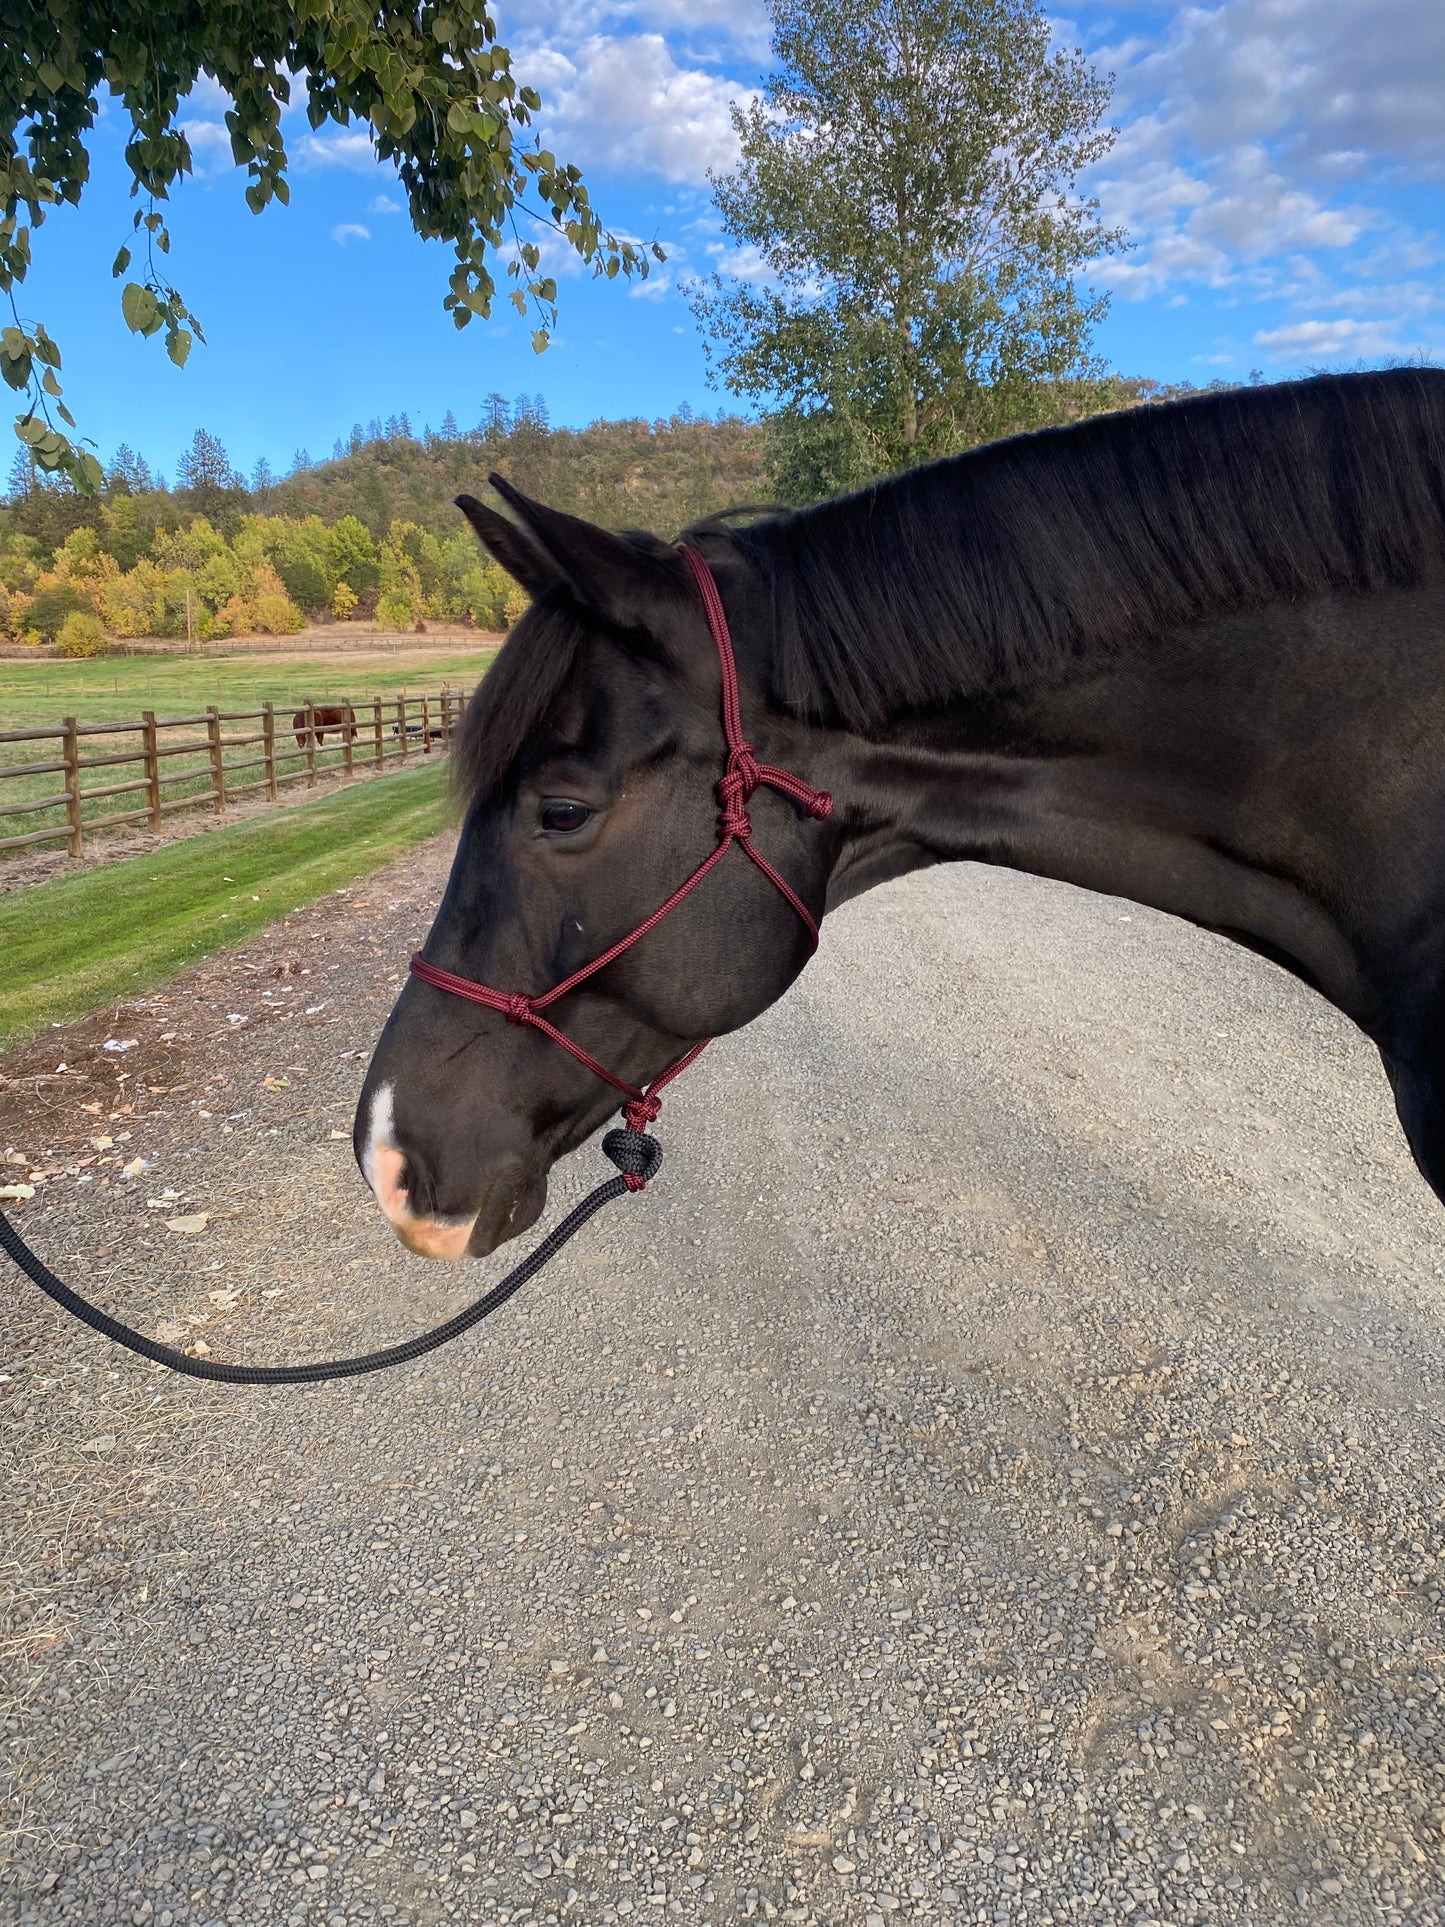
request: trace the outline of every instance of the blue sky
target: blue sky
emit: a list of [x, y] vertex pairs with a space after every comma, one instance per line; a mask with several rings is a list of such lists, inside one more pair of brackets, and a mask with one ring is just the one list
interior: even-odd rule
[[[80, 208], [55, 211], [40, 234], [22, 311], [46, 320], [65, 350], [67, 399], [104, 458], [124, 440], [169, 472], [197, 425], [209, 427], [247, 470], [260, 456], [285, 469], [298, 447], [323, 457], [355, 421], [401, 413], [437, 424], [449, 406], [466, 426], [489, 392], [542, 394], [556, 423], [736, 405], [706, 386], [701, 342], [677, 284], [727, 259], [705, 176], [733, 156], [727, 104], [755, 89], [768, 63], [766, 11], [753, 0], [542, 0], [501, 16], [517, 67], [544, 95], [544, 137], [585, 170], [595, 204], [613, 227], [667, 247], [669, 264], [634, 289], [562, 272], [559, 338], [538, 358], [526, 323], [506, 309], [458, 334], [441, 308], [450, 252], [412, 236], [395, 183], [355, 132], [291, 130], [292, 206], [248, 213], [211, 91], [185, 104], [198, 170], [172, 201], [170, 270], [208, 333], [182, 372], [124, 328], [108, 264], [130, 227], [120, 116], [109, 109], [96, 131], [92, 178]], [[1115, 75], [1116, 146], [1088, 184], [1135, 245], [1094, 275], [1113, 295], [1096, 347], [1120, 372], [1200, 382], [1261, 369], [1268, 378], [1413, 354], [1445, 361], [1445, 7], [1437, 0], [1225, 0], [1213, 6], [1077, 4], [1052, 14], [1057, 34]]]

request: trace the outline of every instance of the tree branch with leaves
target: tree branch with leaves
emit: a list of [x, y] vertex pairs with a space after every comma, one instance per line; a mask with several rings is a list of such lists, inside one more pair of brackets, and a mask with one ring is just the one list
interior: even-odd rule
[[224, 117], [234, 160], [247, 173], [246, 202], [253, 212], [289, 199], [283, 115], [303, 86], [308, 126], [365, 124], [378, 160], [393, 162], [418, 235], [451, 243], [456, 258], [443, 304], [459, 328], [490, 313], [497, 290], [490, 257], [504, 255], [513, 305], [536, 314], [533, 348], [544, 350], [556, 319], [556, 288], [522, 222], [558, 236], [600, 275], [646, 276], [650, 250], [610, 232], [598, 219], [578, 169], [540, 147], [530, 132], [541, 99], [517, 79], [488, 10], [476, 0], [427, 0], [412, 6], [368, 0], [260, 0], [189, 6], [74, 0], [0, 0], [0, 293], [9, 303], [10, 323], [0, 331], [0, 376], [26, 399], [15, 429], [40, 469], [64, 474], [84, 492], [100, 486], [100, 463], [68, 432], [77, 426], [63, 399], [60, 350], [41, 322], [24, 318], [16, 295], [29, 270], [34, 233], [57, 204], [78, 203], [90, 172], [88, 142], [105, 86], [131, 120], [125, 158], [140, 207], [113, 264], [126, 325], [143, 336], [163, 333], [170, 358], [182, 366], [201, 327], [156, 260], [169, 253], [170, 235], [161, 209], [177, 181], [192, 170], [191, 148], [176, 114], [203, 74], [230, 100]]

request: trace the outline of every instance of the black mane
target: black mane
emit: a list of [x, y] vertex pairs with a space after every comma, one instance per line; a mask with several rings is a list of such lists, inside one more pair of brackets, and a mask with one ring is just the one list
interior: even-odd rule
[[[770, 695], [784, 710], [864, 730], [901, 711], [928, 707], [1059, 669], [1073, 657], [1147, 638], [1180, 623], [1280, 599], [1418, 583], [1445, 564], [1445, 370], [1410, 368], [1239, 390], [1135, 409], [997, 443], [888, 479], [852, 496], [734, 527], [727, 516], [709, 518], [688, 534], [725, 535], [770, 591], [776, 620]], [[509, 641], [471, 703], [458, 741], [457, 780], [468, 795], [491, 789], [562, 689], [587, 632], [564, 594], [552, 591], [530, 612], [522, 648]]]
[[1058, 670], [1071, 657], [1157, 634], [1173, 625], [1282, 598], [1416, 583], [1445, 563], [1445, 370], [1409, 368], [1233, 391], [1143, 407], [1005, 441], [877, 483], [861, 493], [731, 531], [731, 540], [771, 589], [776, 622], [772, 696], [789, 711], [865, 730], [892, 715]]

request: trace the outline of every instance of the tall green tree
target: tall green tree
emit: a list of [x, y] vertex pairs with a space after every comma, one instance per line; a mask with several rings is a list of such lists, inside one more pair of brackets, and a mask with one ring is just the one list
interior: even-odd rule
[[126, 325], [143, 336], [163, 333], [171, 360], [183, 364], [201, 328], [164, 269], [171, 241], [161, 209], [173, 185], [193, 164], [179, 108], [204, 73], [229, 97], [225, 118], [234, 162], [247, 171], [246, 202], [253, 212], [289, 197], [281, 119], [295, 84], [305, 86], [307, 119], [314, 130], [329, 121], [365, 126], [378, 159], [394, 162], [418, 234], [451, 242], [456, 258], [445, 303], [458, 327], [490, 311], [497, 290], [490, 259], [503, 252], [518, 312], [536, 311], [535, 348], [544, 349], [555, 316], [556, 286], [523, 219], [552, 230], [600, 274], [646, 274], [646, 251], [603, 228], [576, 167], [563, 163], [528, 134], [540, 97], [518, 82], [485, 0], [252, 0], [249, 5], [138, 5], [132, 0], [0, 0], [0, 299], [8, 297], [12, 323], [0, 329], [0, 376], [26, 400], [15, 430], [42, 469], [64, 472], [81, 491], [101, 486], [101, 464], [66, 432], [76, 425], [62, 398], [60, 349], [41, 322], [22, 316], [15, 294], [30, 266], [32, 236], [54, 204], [78, 202], [89, 174], [88, 138], [106, 86], [131, 124], [126, 156], [139, 206], [113, 266]]
[[203, 429], [196, 429], [191, 445], [180, 457], [177, 470], [178, 486], [188, 491], [194, 508], [208, 518], [238, 499], [245, 480], [235, 470], [226, 451], [218, 438]]
[[1077, 186], [1081, 172], [1108, 152], [1115, 134], [1103, 123], [1111, 86], [1077, 49], [1054, 48], [1039, 0], [771, 0], [775, 62], [762, 98], [732, 110], [742, 155], [734, 170], [711, 177], [724, 227], [752, 270], [693, 284], [692, 306], [723, 384], [770, 407], [770, 448], [777, 487], [801, 500], [959, 449], [1008, 427], [1047, 417], [1059, 384], [1100, 374], [1088, 344], [1108, 298], [1079, 283], [1087, 263], [1124, 245]]

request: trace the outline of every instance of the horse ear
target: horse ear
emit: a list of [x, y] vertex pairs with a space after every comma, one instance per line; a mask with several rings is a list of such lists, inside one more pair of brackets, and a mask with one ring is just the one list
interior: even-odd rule
[[659, 596], [669, 597], [686, 588], [686, 569], [676, 551], [653, 536], [615, 535], [581, 519], [532, 500], [495, 472], [488, 480], [522, 522], [524, 531], [538, 546], [555, 572], [553, 578], [565, 581], [579, 601], [623, 628], [649, 628], [659, 613]]
[[563, 573], [524, 529], [485, 506], [469, 495], [456, 497], [456, 502], [493, 558], [535, 599], [565, 579]]

